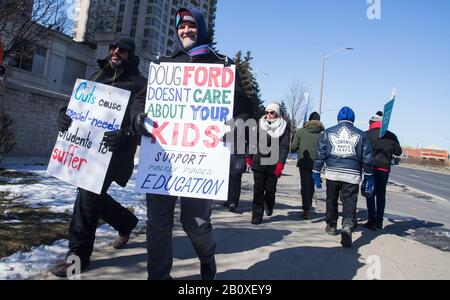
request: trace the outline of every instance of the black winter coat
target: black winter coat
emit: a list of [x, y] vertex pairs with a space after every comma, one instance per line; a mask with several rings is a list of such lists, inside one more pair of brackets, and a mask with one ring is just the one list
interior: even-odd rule
[[397, 156], [401, 156], [402, 152], [402, 149], [396, 135], [389, 131], [381, 138], [379, 137], [380, 133], [380, 129], [373, 129], [368, 131], [367, 130], [367, 134], [372, 146], [374, 158], [373, 161], [373, 168], [379, 168], [389, 170], [391, 169], [391, 162], [393, 158], [393, 155]]
[[258, 144], [256, 145], [251, 145], [251, 148], [257, 147], [257, 154], [252, 156], [253, 162], [252, 167], [252, 171], [261, 172], [268, 174], [274, 174], [275, 169], [278, 162], [280, 162], [284, 165], [286, 162], [289, 151], [290, 141], [290, 129], [288, 124], [283, 134], [278, 138], [279, 149], [279, 156], [276, 163], [269, 165], [261, 165], [261, 159], [270, 157], [272, 153], [266, 154], [262, 154], [261, 152], [259, 141], [260, 143], [260, 134], [265, 134], [266, 136], [267, 146], [270, 147], [272, 143], [272, 139], [267, 132], [259, 128], [257, 133], [258, 139], [257, 138]]
[[[109, 64], [109, 59], [98, 60], [98, 64], [100, 68], [91, 78], [91, 80], [97, 82], [130, 91], [131, 95], [124, 117], [121, 127], [124, 128], [129, 127], [131, 130], [132, 121], [137, 114], [144, 111], [145, 107], [145, 103], [147, 79], [141, 75], [138, 68], [139, 60], [137, 57], [131, 57], [128, 61], [122, 64], [116, 71], [111, 68]], [[125, 146], [113, 152], [110, 164], [107, 173], [107, 177], [112, 176], [113, 180], [121, 186], [125, 187], [132, 174], [134, 167], [134, 157], [140, 137], [137, 134], [130, 137]]]

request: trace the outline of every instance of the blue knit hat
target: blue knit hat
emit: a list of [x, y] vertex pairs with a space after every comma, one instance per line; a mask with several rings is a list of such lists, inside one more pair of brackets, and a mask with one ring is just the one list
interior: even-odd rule
[[338, 122], [345, 121], [343, 120], [350, 121], [353, 123], [354, 123], [355, 119], [355, 114], [353, 110], [351, 108], [347, 107], [343, 107], [339, 112], [338, 116], [337, 117]]

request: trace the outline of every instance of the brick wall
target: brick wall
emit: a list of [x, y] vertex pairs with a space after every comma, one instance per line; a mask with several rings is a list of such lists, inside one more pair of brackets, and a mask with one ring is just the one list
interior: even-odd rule
[[0, 85], [0, 110], [4, 110], [14, 121], [15, 132], [16, 136], [16, 145], [13, 151], [7, 156], [30, 156], [49, 157], [57, 137], [56, 121], [58, 112], [61, 108], [68, 105], [69, 100], [68, 96], [14, 83], [10, 82], [2, 82]]

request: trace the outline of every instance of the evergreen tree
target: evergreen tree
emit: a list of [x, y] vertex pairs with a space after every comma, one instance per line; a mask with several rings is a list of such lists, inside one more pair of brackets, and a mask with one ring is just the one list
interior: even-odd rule
[[219, 50], [217, 48], [217, 42], [215, 40], [215, 30], [214, 28], [210, 30], [209, 29], [208, 37], [210, 42], [210, 46], [215, 52], [219, 52]]
[[247, 95], [250, 99], [254, 108], [255, 112], [255, 117], [259, 118], [264, 112], [264, 107], [263, 102], [261, 99], [261, 94], [260, 90], [259, 85], [254, 74], [251, 66], [251, 62], [253, 59], [249, 50], [246, 54], [244, 58], [242, 54], [242, 50], [235, 54], [234, 60], [236, 64], [236, 68], [240, 75], [243, 87]]
[[290, 117], [288, 112], [288, 108], [285, 102], [283, 101], [282, 100], [280, 104], [279, 102], [280, 108], [280, 113], [281, 117], [285, 119], [287, 123], [287, 126], [290, 128], [291, 132], [291, 136], [290, 138], [292, 142], [293, 137], [297, 130], [293, 125]]
[[281, 101], [280, 106], [280, 113], [281, 117], [282, 117], [287, 120], [289, 119], [286, 103], [283, 101]]

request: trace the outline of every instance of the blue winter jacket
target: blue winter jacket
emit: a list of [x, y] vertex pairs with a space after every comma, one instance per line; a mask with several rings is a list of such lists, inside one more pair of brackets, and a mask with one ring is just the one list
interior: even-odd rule
[[372, 168], [373, 154], [371, 145], [366, 133], [355, 127], [350, 121], [341, 121], [339, 124], [324, 131], [320, 139], [316, 157], [313, 169], [314, 172], [320, 172], [326, 163], [326, 176], [327, 180], [338, 181], [354, 184], [360, 184], [362, 177], [362, 171], [367, 175], [372, 175]]

